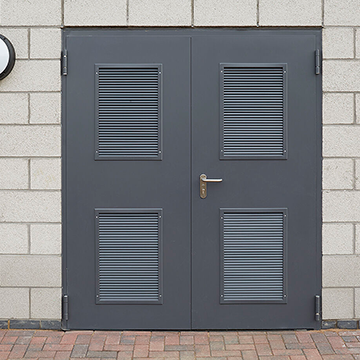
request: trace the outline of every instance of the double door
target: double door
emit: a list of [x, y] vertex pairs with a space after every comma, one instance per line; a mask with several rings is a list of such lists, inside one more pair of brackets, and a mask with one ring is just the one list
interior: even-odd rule
[[64, 47], [68, 56], [67, 75], [63, 77], [64, 103], [64, 202], [64, 293], [68, 295], [69, 314], [66, 326], [72, 329], [236, 329], [317, 328], [315, 296], [320, 294], [320, 189], [321, 177], [320, 76], [315, 74], [315, 55], [320, 46], [320, 31], [148, 30], [65, 30]]

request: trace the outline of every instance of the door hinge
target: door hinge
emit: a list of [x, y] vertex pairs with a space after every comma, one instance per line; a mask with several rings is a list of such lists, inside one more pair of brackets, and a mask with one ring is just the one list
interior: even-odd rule
[[64, 295], [63, 296], [63, 320], [68, 321], [69, 319], [69, 298], [67, 294], [66, 294]]
[[316, 75], [320, 75], [321, 69], [321, 64], [320, 51], [318, 48], [315, 52], [315, 73]]
[[315, 319], [316, 321], [320, 321], [321, 304], [321, 300], [320, 295], [315, 295]]
[[68, 72], [68, 52], [65, 48], [64, 51], [62, 53], [62, 63], [61, 68], [62, 66], [61, 74], [64, 76], [66, 76]]

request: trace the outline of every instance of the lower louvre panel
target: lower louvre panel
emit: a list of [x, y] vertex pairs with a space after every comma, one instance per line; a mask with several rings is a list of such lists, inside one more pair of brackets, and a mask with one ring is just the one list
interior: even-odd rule
[[98, 304], [135, 303], [159, 304], [162, 300], [161, 289], [161, 209], [96, 209], [95, 213], [97, 230], [97, 290], [96, 299]]
[[286, 302], [285, 271], [286, 209], [221, 209], [222, 254], [221, 273], [222, 284], [221, 303], [260, 302]]

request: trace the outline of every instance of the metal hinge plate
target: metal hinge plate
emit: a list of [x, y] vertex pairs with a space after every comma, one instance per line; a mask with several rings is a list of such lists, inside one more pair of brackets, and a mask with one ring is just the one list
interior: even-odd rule
[[315, 319], [316, 321], [320, 321], [321, 315], [320, 317], [321, 313], [321, 300], [320, 295], [315, 295]]
[[66, 49], [65, 49], [62, 54], [62, 69], [61, 74], [64, 76], [66, 76], [68, 72], [68, 53]]
[[321, 64], [320, 51], [318, 48], [315, 52], [315, 73], [316, 75], [320, 75], [321, 71]]
[[67, 294], [63, 295], [63, 320], [67, 321], [68, 319], [69, 321], [69, 298]]

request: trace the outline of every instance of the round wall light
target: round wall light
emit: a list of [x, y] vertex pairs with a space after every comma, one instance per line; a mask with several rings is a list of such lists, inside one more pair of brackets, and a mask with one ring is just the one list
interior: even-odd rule
[[15, 62], [15, 51], [13, 46], [9, 40], [4, 36], [0, 34], [0, 80], [4, 79], [12, 70], [14, 66]]

